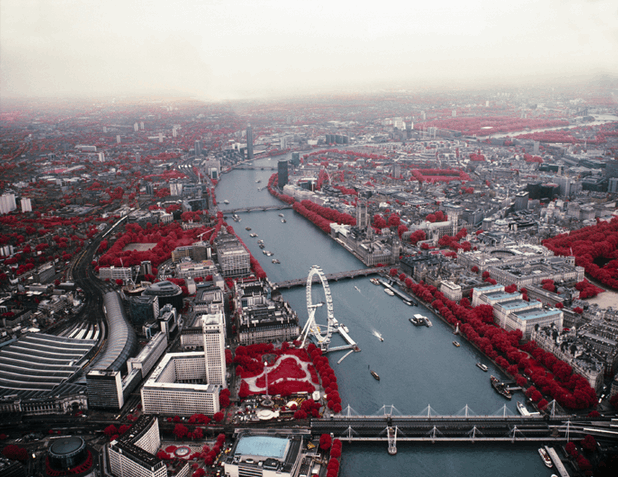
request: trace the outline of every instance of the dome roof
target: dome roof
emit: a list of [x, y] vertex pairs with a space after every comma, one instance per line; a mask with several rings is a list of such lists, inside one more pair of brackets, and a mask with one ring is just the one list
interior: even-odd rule
[[166, 280], [166, 281], [157, 282], [148, 287], [144, 292], [145, 295], [170, 296], [174, 296], [177, 295], [182, 294], [181, 288], [177, 285], [171, 282]]

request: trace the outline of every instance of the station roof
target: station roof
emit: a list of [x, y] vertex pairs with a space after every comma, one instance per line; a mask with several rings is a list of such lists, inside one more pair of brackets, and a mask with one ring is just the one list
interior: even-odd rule
[[33, 333], [22, 337], [10, 344], [0, 348], [0, 397], [4, 396], [17, 395], [22, 398], [41, 397], [55, 390], [54, 394], [58, 392], [58, 387], [69, 380], [80, 368], [79, 363], [96, 344], [96, 340], [83, 340], [38, 333]]

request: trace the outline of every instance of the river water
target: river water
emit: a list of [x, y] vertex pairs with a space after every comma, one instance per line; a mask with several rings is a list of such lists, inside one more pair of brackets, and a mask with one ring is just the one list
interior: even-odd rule
[[[463, 339], [459, 348], [453, 346], [452, 330], [427, 309], [406, 306], [400, 299], [386, 295], [382, 287], [371, 284], [367, 277], [330, 283], [335, 316], [350, 329], [350, 335], [363, 350], [347, 357], [340, 365], [336, 363], [346, 352], [338, 352], [328, 355], [337, 377], [344, 410], [349, 405], [353, 414], [382, 414], [384, 404], [395, 414], [410, 415], [429, 413], [447, 415], [463, 413], [467, 404], [471, 413], [482, 415], [502, 413], [505, 403], [510, 414], [517, 414], [516, 401], [525, 397], [517, 392], [510, 403], [494, 392], [489, 383], [489, 374], [501, 376], [500, 372]], [[344, 443], [340, 475], [344, 477], [369, 477], [381, 473], [392, 476], [465, 476], [492, 477], [507, 474], [513, 476], [550, 476], [551, 472], [541, 462], [536, 445], [520, 444], [416, 444], [399, 442], [397, 456], [388, 455], [385, 443], [366, 445]], [[363, 268], [363, 264], [303, 217], [289, 209], [282, 211], [240, 213], [241, 222], [228, 221], [259, 261], [272, 282], [306, 277], [312, 265], [320, 265], [326, 274]], [[239, 170], [223, 175], [217, 189], [217, 200], [221, 209], [258, 205], [281, 204], [264, 189], [273, 170]], [[307, 318], [305, 287], [282, 291], [284, 297], [298, 313], [302, 326]], [[416, 312], [430, 317], [434, 327], [414, 327], [408, 320]], [[312, 289], [312, 302], [324, 301], [323, 289], [315, 284]], [[274, 168], [281, 157], [254, 161], [255, 165]], [[325, 306], [316, 310], [316, 322], [326, 324]], [[266, 257], [256, 243], [259, 238], [265, 241], [265, 249], [274, 252], [273, 257]], [[475, 365], [479, 360], [489, 365], [489, 372], [483, 372]], [[377, 372], [382, 380], [377, 381], [370, 375], [369, 368]], [[333, 346], [344, 343], [339, 336], [334, 335]], [[272, 258], [278, 258], [282, 264], [272, 264]], [[279, 213], [285, 214], [286, 223], [282, 223]], [[257, 233], [259, 237], [251, 238], [249, 233]]]

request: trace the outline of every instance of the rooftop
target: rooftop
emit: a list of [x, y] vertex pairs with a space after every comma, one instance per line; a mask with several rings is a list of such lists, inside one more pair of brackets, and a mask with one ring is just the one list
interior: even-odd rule
[[273, 458], [281, 460], [284, 458], [288, 443], [288, 438], [256, 435], [258, 436], [245, 436], [240, 439], [235, 450], [235, 455], [257, 456]]

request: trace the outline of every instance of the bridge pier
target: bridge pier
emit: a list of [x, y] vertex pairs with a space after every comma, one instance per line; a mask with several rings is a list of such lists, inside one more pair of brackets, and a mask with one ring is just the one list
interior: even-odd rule
[[393, 427], [388, 427], [387, 429], [388, 445], [388, 453], [391, 455], [396, 455], [397, 453], [397, 449], [396, 445], [398, 429], [396, 425], [393, 429]]

